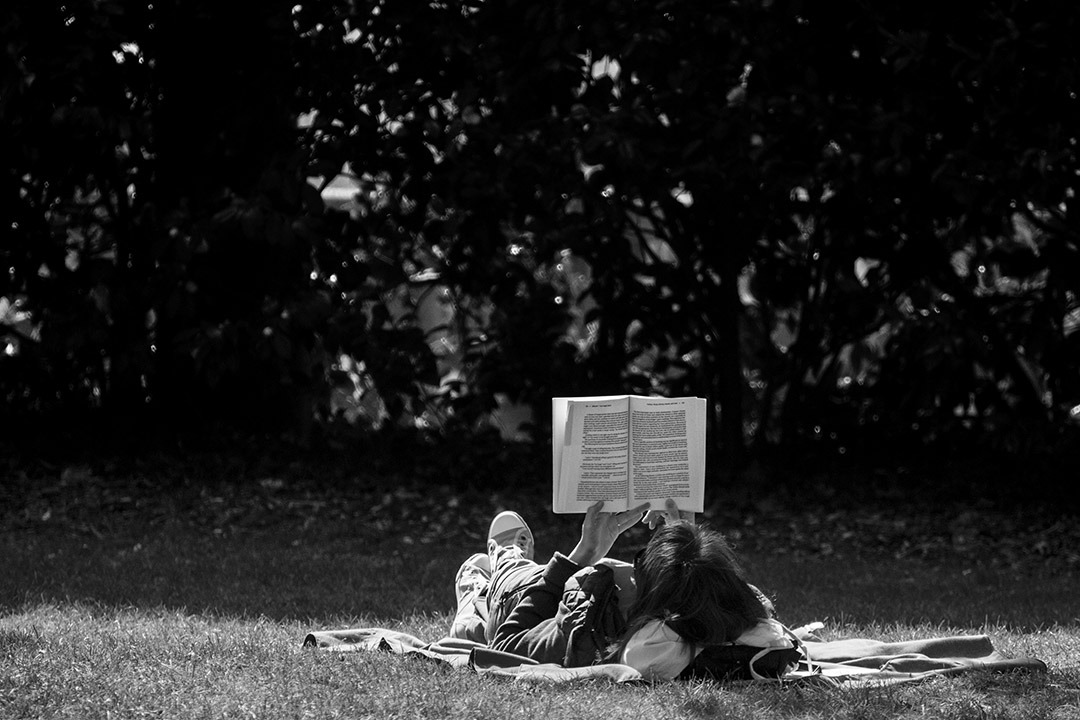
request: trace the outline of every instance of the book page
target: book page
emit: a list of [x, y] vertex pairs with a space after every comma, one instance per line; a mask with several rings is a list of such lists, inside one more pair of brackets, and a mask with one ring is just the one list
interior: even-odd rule
[[653, 509], [663, 508], [666, 498], [675, 499], [681, 510], [700, 512], [704, 511], [705, 400], [700, 398], [651, 398], [635, 397], [631, 399], [630, 428], [631, 460], [631, 488], [630, 507], [647, 501]]
[[570, 430], [567, 420], [568, 416], [569, 398], [561, 397], [552, 397], [552, 463], [553, 493], [552, 506], [556, 512], [560, 512], [557, 508], [561, 507], [561, 498], [562, 485], [560, 481], [563, 453], [568, 441]]
[[[554, 469], [553, 508], [556, 513], [582, 513], [598, 500], [605, 500], [605, 511], [627, 510], [628, 484], [629, 399], [626, 395], [588, 398], [558, 398], [553, 401], [553, 463], [559, 466]], [[560, 433], [558, 421], [565, 417], [560, 444], [554, 440]]]

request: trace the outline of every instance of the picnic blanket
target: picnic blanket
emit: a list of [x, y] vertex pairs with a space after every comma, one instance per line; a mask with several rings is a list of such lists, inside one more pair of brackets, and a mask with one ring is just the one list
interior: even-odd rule
[[[809, 663], [800, 663], [800, 669], [785, 679], [796, 681], [812, 680], [846, 686], [878, 685], [913, 682], [980, 669], [990, 671], [1046, 671], [1046, 664], [1036, 658], [1007, 658], [997, 651], [988, 635], [971, 635], [896, 642], [882, 642], [869, 639], [851, 639], [805, 643]], [[509, 677], [520, 681], [539, 682], [562, 682], [600, 678], [622, 683], [645, 681], [639, 673], [627, 665], [609, 664], [567, 668], [554, 664], [540, 664], [529, 658], [493, 650], [480, 643], [454, 638], [443, 638], [429, 643], [407, 633], [383, 628], [359, 628], [355, 629], [310, 632], [304, 639], [303, 647], [320, 648], [334, 652], [379, 651], [426, 658], [460, 668], [468, 668], [478, 673]]]
[[923, 680], [936, 676], [951, 675], [979, 669], [996, 672], [1027, 671], [1045, 672], [1048, 666], [1037, 658], [1008, 658], [995, 649], [989, 635], [954, 636], [897, 642], [884, 642], [867, 639], [851, 639], [805, 643], [809, 660], [824, 676], [849, 684], [888, 684]]

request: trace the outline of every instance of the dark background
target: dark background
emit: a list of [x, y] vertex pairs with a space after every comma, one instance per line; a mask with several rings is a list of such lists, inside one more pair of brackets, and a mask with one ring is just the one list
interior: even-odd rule
[[397, 479], [487, 490], [545, 482], [551, 396], [624, 392], [704, 396], [711, 400], [710, 499], [731, 504], [773, 493], [831, 498], [871, 484], [877, 497], [917, 499], [927, 494], [998, 505], [1028, 501], [1059, 510], [1072, 500], [1080, 411], [1080, 255], [1076, 198], [1080, 19], [1065, 3], [999, 1], [978, 3], [742, 2], [366, 2], [11, 0], [0, 21], [0, 419], [10, 492], [26, 498], [40, 476], [57, 483], [65, 467], [87, 468], [86, 477], [131, 476], [192, 457], [230, 457], [255, 481], [300, 461], [358, 476], [387, 467]]

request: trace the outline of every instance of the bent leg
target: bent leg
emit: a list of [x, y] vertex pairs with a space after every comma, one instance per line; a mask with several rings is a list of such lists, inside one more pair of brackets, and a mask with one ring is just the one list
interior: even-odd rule
[[488, 569], [489, 562], [486, 554], [477, 553], [466, 559], [456, 574], [455, 583], [455, 592], [457, 603], [457, 609], [449, 631], [449, 637], [471, 640], [482, 643], [486, 643], [485, 630], [488, 619], [488, 595], [491, 579], [491, 575]]
[[508, 617], [522, 597], [526, 589], [541, 581], [544, 567], [531, 560], [524, 558], [519, 547], [504, 547], [499, 550], [487, 597], [487, 610], [486, 637], [489, 642], [499, 627]]

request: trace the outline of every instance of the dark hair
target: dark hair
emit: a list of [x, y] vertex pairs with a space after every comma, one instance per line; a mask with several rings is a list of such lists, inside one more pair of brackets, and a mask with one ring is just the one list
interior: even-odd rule
[[732, 641], [769, 614], [758, 595], [745, 580], [734, 552], [720, 532], [685, 522], [677, 522], [661, 526], [635, 560], [636, 599], [629, 610], [623, 644], [639, 629], [653, 619], [663, 619], [686, 642], [696, 645], [718, 644]]

